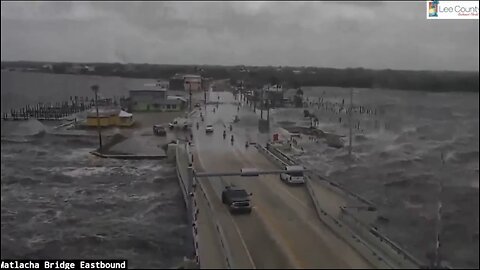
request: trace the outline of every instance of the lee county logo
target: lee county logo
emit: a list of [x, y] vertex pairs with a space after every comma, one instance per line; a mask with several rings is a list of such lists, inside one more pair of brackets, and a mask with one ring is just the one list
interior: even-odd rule
[[427, 1], [427, 19], [479, 19], [479, 1], [444, 1], [434, 0], [432, 1]]
[[428, 16], [431, 17], [438, 17], [438, 0], [433, 1], [429, 2], [428, 3]]

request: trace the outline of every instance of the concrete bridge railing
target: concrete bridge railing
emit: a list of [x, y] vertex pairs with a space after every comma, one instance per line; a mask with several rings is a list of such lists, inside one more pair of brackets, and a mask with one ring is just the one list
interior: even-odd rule
[[[360, 225], [358, 219], [353, 220], [341, 221], [333, 217], [323, 210], [315, 195], [312, 185], [310, 177], [306, 177], [306, 181], [305, 185], [317, 211], [320, 220], [328, 226], [335, 232], [355, 248], [372, 264], [380, 268], [417, 268], [421, 267], [418, 261], [412, 255], [400, 248], [386, 237], [376, 231], [373, 234], [371, 230], [366, 230], [365, 225]], [[296, 161], [272, 146], [267, 144], [268, 149], [261, 146], [257, 145], [257, 149], [269, 159], [279, 166], [294, 165], [299, 164]], [[354, 215], [349, 215], [348, 218], [352, 219]], [[350, 227], [357, 229], [353, 231]]]
[[183, 196], [187, 211], [187, 215], [189, 223], [192, 227], [192, 231], [191, 240], [193, 247], [193, 252], [192, 252], [196, 264], [199, 268], [201, 265], [198, 249], [199, 248], [198, 237], [197, 233], [198, 233], [197, 223], [198, 211], [196, 199], [192, 187], [192, 170], [191, 163], [188, 156], [186, 146], [178, 141], [177, 142], [175, 157], [177, 176]]
[[182, 143], [178, 140], [175, 154], [175, 158], [177, 170], [177, 174], [187, 210], [192, 226], [192, 230], [195, 261], [200, 268], [201, 266], [199, 247], [198, 225], [197, 220], [200, 209], [198, 208], [197, 199], [197, 195], [203, 196], [206, 200], [208, 209], [201, 209], [207, 211], [208, 217], [212, 219], [218, 234], [219, 244], [220, 245], [227, 268], [232, 268], [232, 256], [226, 241], [226, 238], [222, 228], [216, 216], [210, 199], [201, 182], [194, 177], [193, 168], [193, 158], [188, 143]]

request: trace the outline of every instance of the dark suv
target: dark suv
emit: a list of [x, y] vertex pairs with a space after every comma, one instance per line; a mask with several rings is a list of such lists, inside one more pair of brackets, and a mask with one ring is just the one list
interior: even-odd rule
[[247, 193], [245, 189], [238, 188], [234, 186], [226, 186], [222, 193], [222, 202], [228, 206], [231, 213], [251, 213], [252, 208], [251, 206], [250, 199], [251, 193]]

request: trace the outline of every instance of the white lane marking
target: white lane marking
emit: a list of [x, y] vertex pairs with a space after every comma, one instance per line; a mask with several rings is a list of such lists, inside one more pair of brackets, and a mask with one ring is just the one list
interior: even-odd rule
[[232, 221], [234, 225], [234, 227], [240, 238], [242, 244], [247, 254], [249, 260], [254, 270], [255, 268], [256, 270], [256, 266], [251, 255], [242, 235], [238, 226], [235, 221], [231, 215], [229, 215], [229, 216]]
[[[238, 226], [232, 216], [228, 213], [227, 214], [230, 218], [239, 237], [241, 241], [242, 245], [253, 268], [254, 269], [256, 269], [256, 266], [248, 249], [244, 239], [240, 231]], [[206, 168], [202, 165], [204, 165], [200, 157], [198, 157], [199, 162], [202, 168]], [[210, 184], [211, 188], [215, 191], [214, 185]], [[223, 183], [223, 179], [221, 176], [220, 178]], [[207, 189], [206, 192], [208, 192]], [[219, 195], [217, 194], [216, 194], [217, 196]]]

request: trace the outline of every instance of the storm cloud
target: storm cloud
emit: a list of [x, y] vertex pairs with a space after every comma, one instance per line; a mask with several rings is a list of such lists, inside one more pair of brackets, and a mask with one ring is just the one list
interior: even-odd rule
[[479, 70], [479, 20], [427, 20], [425, 2], [415, 2], [98, 2], [1, 2], [1, 61], [29, 60], [38, 61], [106, 62], [172, 64], [310, 66], [342, 68], [355, 67], [382, 69]]

